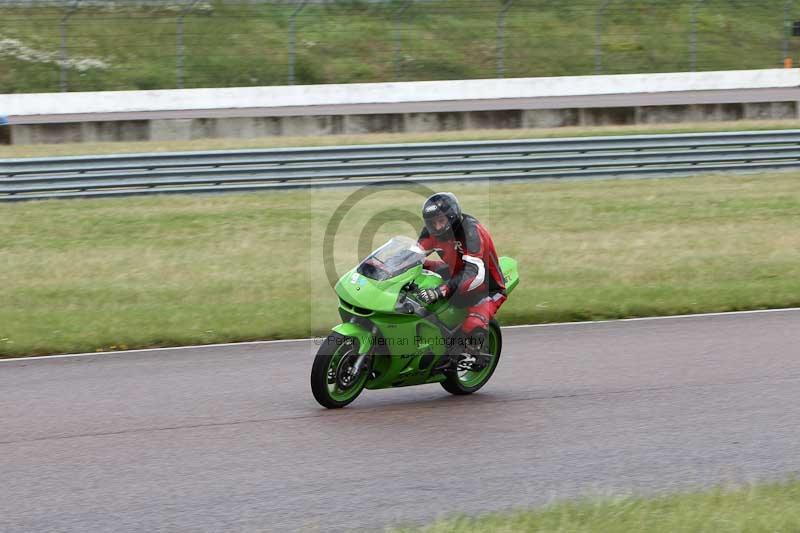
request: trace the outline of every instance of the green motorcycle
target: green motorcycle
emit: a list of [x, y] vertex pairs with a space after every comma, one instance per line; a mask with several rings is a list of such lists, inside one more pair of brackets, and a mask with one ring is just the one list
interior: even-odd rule
[[[415, 240], [401, 236], [392, 238], [339, 280], [335, 287], [339, 300], [339, 311], [342, 321], [321, 344], [314, 361], [311, 374], [311, 386], [314, 397], [325, 408], [341, 408], [355, 400], [364, 389], [379, 389], [437, 383], [450, 393], [458, 395], [473, 393], [487, 383], [498, 365], [502, 344], [501, 330], [496, 320], [491, 321], [481, 352], [475, 356], [460, 352], [454, 341], [465, 316], [465, 310], [453, 306], [444, 299], [427, 306], [413, 296], [418, 289], [433, 288], [443, 283], [441, 276], [422, 268], [427, 252], [419, 247]], [[519, 282], [516, 259], [500, 257], [500, 267], [503, 273], [508, 295]], [[454, 353], [455, 363], [440, 369], [438, 363], [449, 353]]]

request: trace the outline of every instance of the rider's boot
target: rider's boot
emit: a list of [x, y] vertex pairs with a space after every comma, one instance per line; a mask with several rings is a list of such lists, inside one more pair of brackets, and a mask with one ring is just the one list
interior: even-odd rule
[[491, 363], [492, 356], [484, 351], [485, 341], [486, 343], [487, 331], [483, 328], [476, 328], [466, 337], [464, 354], [471, 360], [473, 366], [479, 369], [483, 369]]
[[456, 370], [457, 363], [465, 349], [466, 343], [466, 338], [462, 330], [458, 330], [460, 331], [447, 341], [445, 352], [435, 364], [434, 366], [434, 370]]
[[435, 370], [457, 370], [459, 362], [468, 364], [483, 369], [491, 362], [491, 355], [482, 352], [486, 337], [486, 330], [482, 328], [476, 328], [469, 335], [460, 330], [453, 339], [446, 352], [439, 360], [434, 367]]

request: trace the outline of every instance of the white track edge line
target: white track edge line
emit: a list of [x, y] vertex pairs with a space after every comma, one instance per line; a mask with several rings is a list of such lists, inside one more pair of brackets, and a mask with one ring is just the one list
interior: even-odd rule
[[791, 308], [780, 308], [737, 311], [701, 313], [678, 315], [668, 315], [649, 317], [643, 317], [589, 321], [581, 321], [550, 323], [520, 325], [502, 326], [502, 329], [528, 328], [537, 327], [560, 326], [570, 326], [600, 324], [627, 322], [648, 321], [678, 319], [696, 318], [722, 316], [731, 316], [751, 314], [757, 314], [783, 312], [796, 312], [800, 311], [800, 307], [795, 307]]
[[315, 338], [306, 338], [304, 339], [287, 339], [260, 341], [253, 341], [200, 345], [192, 345], [172, 347], [149, 348], [126, 350], [93, 352], [40, 356], [26, 356], [6, 358], [0, 358], [0, 363], [18, 361], [26, 361], [46, 359], [67, 358], [91, 356], [112, 355], [123, 355], [147, 352], [172, 351], [195, 349], [218, 348], [270, 344], [311, 341]]
[[[318, 337], [311, 338], [256, 341], [214, 344], [140, 349], [116, 351], [92, 352], [43, 356], [27, 356], [7, 358], [0, 358], [0, 363], [52, 359], [112, 355], [126, 355], [147, 352], [174, 351], [192, 349], [205, 349], [229, 347], [254, 346], [283, 343], [304, 342], [312, 341]], [[738, 311], [672, 315], [589, 321], [581, 321], [502, 326], [502, 329], [512, 329], [591, 325], [626, 322], [649, 321], [740, 315], [786, 312], [800, 312], [800, 306], [792, 308], [782, 308]]]

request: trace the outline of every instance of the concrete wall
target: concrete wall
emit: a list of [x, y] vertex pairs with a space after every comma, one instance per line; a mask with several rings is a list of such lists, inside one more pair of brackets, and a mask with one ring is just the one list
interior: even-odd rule
[[[187, 140], [205, 138], [250, 138], [254, 137], [324, 135], [399, 132], [430, 132], [472, 129], [522, 128], [643, 124], [771, 119], [793, 119], [798, 117], [798, 104], [793, 102], [777, 102], [594, 108], [581, 108], [455, 112], [266, 117], [244, 117], [132, 120], [109, 122], [92, 122], [12, 125], [10, 138], [5, 141], [15, 144], [82, 142]], [[0, 128], [0, 143], [4, 129]]]
[[593, 95], [663, 93], [686, 91], [713, 91], [800, 87], [800, 72], [796, 69], [765, 69], [761, 70], [556, 77], [350, 84], [203, 89], [37, 94], [14, 94], [0, 95], [0, 116], [9, 115], [12, 124], [23, 123], [22, 118], [39, 115], [149, 112], [223, 109], [304, 107], [367, 104], [383, 104], [562, 97]]
[[495, 129], [673, 123], [749, 119], [798, 119], [800, 96], [800, 69], [773, 69], [746, 71], [540, 78], [277, 87], [51, 94], [0, 95], [0, 117], [7, 113], [11, 126], [0, 126], [0, 143], [18, 144], [115, 141], [119, 142], [350, 134], [396, 132], [430, 132], [472, 129]]

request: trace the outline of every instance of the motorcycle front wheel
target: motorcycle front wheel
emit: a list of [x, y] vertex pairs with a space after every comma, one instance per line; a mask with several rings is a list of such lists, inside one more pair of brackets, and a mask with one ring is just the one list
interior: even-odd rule
[[320, 405], [331, 409], [344, 407], [356, 399], [363, 390], [369, 375], [369, 369], [364, 369], [358, 374], [354, 373], [354, 367], [359, 355], [359, 341], [355, 338], [342, 335], [334, 332], [329, 335], [322, 343], [315, 357], [311, 374], [311, 387], [314, 397]]

